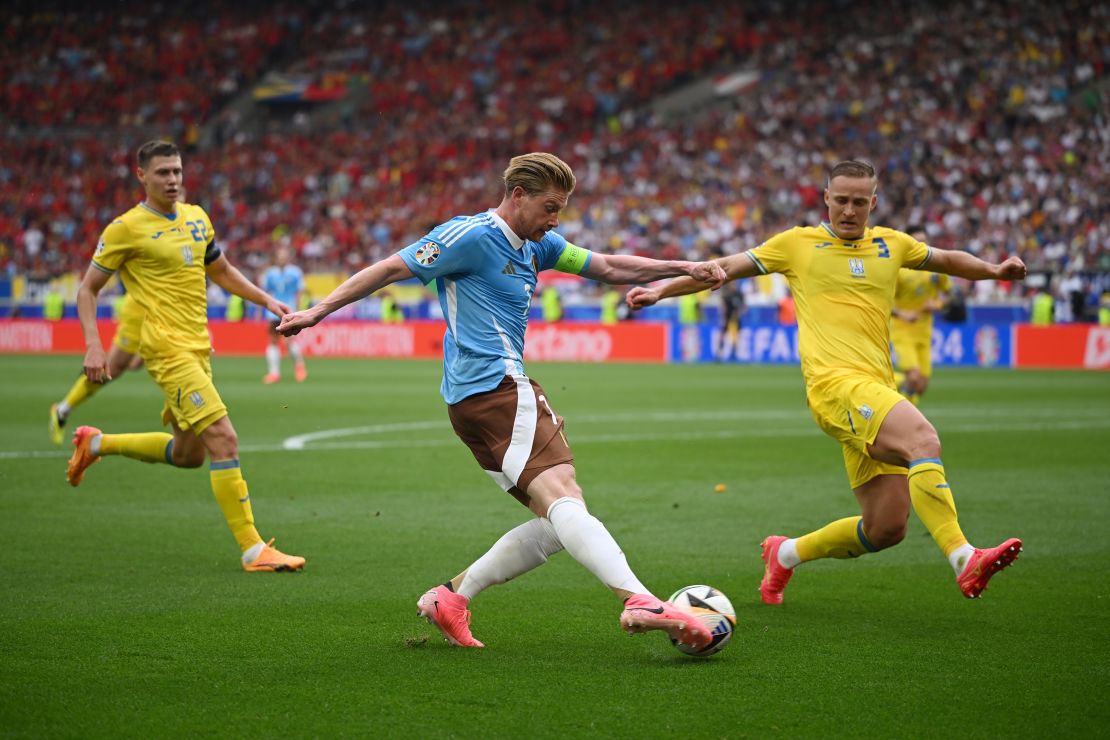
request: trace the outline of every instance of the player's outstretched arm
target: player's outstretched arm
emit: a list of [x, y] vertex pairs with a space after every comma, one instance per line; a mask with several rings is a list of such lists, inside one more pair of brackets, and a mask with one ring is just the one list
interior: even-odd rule
[[362, 270], [345, 281], [320, 302], [308, 309], [285, 315], [277, 328], [278, 332], [286, 336], [293, 336], [303, 329], [313, 326], [338, 309], [363, 298], [382, 288], [395, 282], [413, 277], [413, 273], [398, 255], [393, 255]]
[[99, 334], [97, 323], [97, 301], [98, 295], [110, 278], [112, 273], [108, 273], [91, 264], [77, 290], [77, 303], [78, 315], [85, 341], [86, 349], [83, 371], [90, 382], [103, 383], [112, 380], [106, 355]]
[[[634, 310], [644, 308], [664, 299], [699, 292], [707, 288], [720, 286], [692, 277], [683, 277], [656, 287], [634, 287], [626, 296], [627, 305]], [[755, 262], [745, 253], [725, 257], [710, 263], [718, 265], [724, 273], [725, 282], [760, 274]]]
[[716, 290], [727, 280], [724, 271], [718, 263], [713, 261], [700, 262], [656, 260], [650, 258], [628, 255], [606, 255], [599, 253], [593, 253], [589, 265], [581, 274], [586, 277], [603, 282], [613, 284], [645, 283], [665, 278], [680, 276], [689, 276]]
[[265, 308], [276, 316], [280, 317], [292, 310], [288, 306], [275, 299], [269, 294], [250, 281], [233, 265], [222, 254], [206, 266], [207, 275], [220, 287], [226, 291]]
[[970, 280], [994, 279], [999, 280], [1023, 280], [1026, 275], [1026, 266], [1019, 257], [1009, 257], [999, 264], [989, 263], [967, 252], [952, 250], [933, 249], [929, 261], [919, 269], [948, 274]]

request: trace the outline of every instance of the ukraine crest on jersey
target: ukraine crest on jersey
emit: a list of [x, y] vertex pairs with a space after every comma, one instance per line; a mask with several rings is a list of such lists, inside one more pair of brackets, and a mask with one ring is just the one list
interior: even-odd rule
[[871, 227], [857, 240], [840, 239], [826, 223], [816, 227], [797, 227], [776, 235], [748, 253], [759, 270], [765, 274], [777, 272], [785, 276], [794, 295], [799, 325], [799, 352], [807, 385], [838, 371], [861, 372], [887, 384], [891, 383], [893, 375], [888, 347], [891, 310], [899, 271], [901, 267], [920, 268], [927, 264], [932, 249], [904, 233], [884, 227]]
[[469, 396], [495, 388], [506, 374], [524, 375], [523, 360], [525, 331], [539, 271], [553, 269], [580, 274], [590, 263], [590, 253], [567, 242], [561, 235], [549, 231], [540, 242], [521, 239], [493, 210], [478, 215], [457, 217], [433, 229], [428, 235], [397, 253], [417, 278], [426, 284], [435, 281], [440, 305], [448, 326], [444, 338], [444, 374], [440, 392], [449, 405]]
[[92, 260], [93, 267], [110, 274], [118, 271], [130, 297], [141, 307], [145, 315], [140, 341], [142, 355], [157, 355], [180, 350], [208, 350], [210, 346], [207, 324], [206, 264], [219, 256], [220, 252], [215, 243], [215, 231], [205, 210], [197, 205], [177, 203], [173, 213], [162, 213], [142, 202], [110, 223], [102, 233]]

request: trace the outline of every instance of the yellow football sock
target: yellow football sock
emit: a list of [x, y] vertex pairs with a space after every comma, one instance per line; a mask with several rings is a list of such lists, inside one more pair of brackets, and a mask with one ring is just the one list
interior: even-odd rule
[[212, 460], [210, 470], [210, 479], [214, 495], [242, 552], [263, 541], [254, 526], [253, 514], [246, 482], [242, 477], [239, 460], [233, 459], [220, 461]]
[[958, 548], [968, 543], [958, 523], [956, 509], [950, 487], [946, 480], [943, 465], [939, 459], [931, 458], [924, 458], [910, 462], [908, 479], [911, 501], [917, 515], [927, 528], [946, 557]]
[[878, 550], [867, 540], [863, 528], [861, 515], [841, 519], [833, 522], [820, 529], [797, 538], [795, 542], [798, 555], [801, 562], [830, 557], [842, 559], [855, 557]]
[[102, 386], [102, 384], [93, 383], [83, 374], [79, 376], [65, 396], [64, 401], [69, 409], [75, 408], [97, 392]]
[[99, 455], [120, 455], [150, 463], [162, 463], [173, 464], [170, 451], [173, 438], [170, 434], [162, 432], [152, 432], [148, 433], [120, 434], [101, 434]]

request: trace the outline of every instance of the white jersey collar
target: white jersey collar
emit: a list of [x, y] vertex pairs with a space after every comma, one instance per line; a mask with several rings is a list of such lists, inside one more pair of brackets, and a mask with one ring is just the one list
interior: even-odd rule
[[495, 209], [490, 209], [488, 212], [502, 232], [513, 248], [519, 251], [523, 246], [525, 240], [516, 235], [514, 231], [509, 226], [505, 220], [498, 215]]

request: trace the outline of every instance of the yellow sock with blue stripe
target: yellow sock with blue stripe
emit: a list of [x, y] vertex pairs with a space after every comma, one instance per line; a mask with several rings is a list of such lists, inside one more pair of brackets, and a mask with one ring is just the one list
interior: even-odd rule
[[151, 432], [149, 433], [117, 434], [101, 434], [98, 443], [94, 442], [93, 451], [100, 455], [119, 455], [151, 463], [163, 463], [172, 464], [172, 435], [162, 432]]
[[909, 487], [912, 504], [916, 513], [928, 530], [946, 557], [951, 556], [954, 551], [969, 544], [958, 523], [956, 509], [950, 487], [946, 479], [943, 464], [939, 458], [923, 458], [910, 462], [908, 476]]
[[857, 516], [844, 518], [833, 522], [811, 533], [796, 538], [795, 545], [799, 562], [804, 562], [824, 558], [836, 558], [841, 559], [852, 558], [878, 550], [867, 540], [863, 525], [863, 517]]
[[252, 509], [247, 485], [241, 474], [239, 459], [229, 460], [212, 460], [210, 467], [210, 481], [214, 495], [232, 533], [243, 553], [263, 541], [255, 528]]

